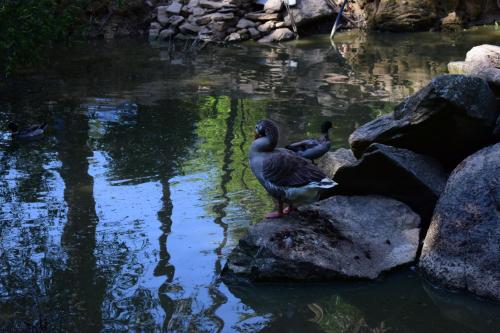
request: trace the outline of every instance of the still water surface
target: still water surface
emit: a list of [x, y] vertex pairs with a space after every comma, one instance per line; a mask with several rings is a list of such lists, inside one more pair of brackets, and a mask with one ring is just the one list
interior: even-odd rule
[[0, 85], [0, 124], [13, 120], [23, 123], [47, 121], [51, 127], [45, 139], [32, 143], [13, 142], [5, 131], [0, 133], [0, 331], [62, 331], [275, 332], [500, 332], [500, 307], [472, 297], [438, 290], [426, 284], [412, 267], [401, 269], [373, 282], [298, 284], [225, 285], [218, 277], [229, 253], [251, 223], [256, 223], [273, 205], [251, 174], [246, 157], [256, 120], [269, 116], [281, 126], [281, 143], [316, 135], [322, 121], [330, 120], [335, 124], [332, 133], [335, 148], [347, 146], [347, 135], [361, 124], [391, 110], [396, 103], [425, 85], [433, 76], [446, 72], [446, 62], [463, 59], [466, 51], [476, 44], [500, 42], [500, 33], [489, 27], [451, 34], [374, 35], [343, 33], [334, 48], [324, 36], [273, 46], [246, 44], [230, 48], [210, 48], [196, 55], [169, 54], [165, 49], [138, 41], [94, 42], [58, 49], [44, 69], [24, 73]]

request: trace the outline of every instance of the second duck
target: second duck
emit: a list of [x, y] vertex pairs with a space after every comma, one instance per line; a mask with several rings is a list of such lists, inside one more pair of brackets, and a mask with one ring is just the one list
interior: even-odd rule
[[293, 143], [292, 143], [284, 147], [287, 149], [293, 151], [300, 156], [311, 160], [314, 164], [314, 160], [321, 157], [330, 150], [331, 144], [328, 132], [332, 127], [332, 123], [329, 121], [324, 121], [321, 126], [321, 136], [317, 139], [308, 139]]

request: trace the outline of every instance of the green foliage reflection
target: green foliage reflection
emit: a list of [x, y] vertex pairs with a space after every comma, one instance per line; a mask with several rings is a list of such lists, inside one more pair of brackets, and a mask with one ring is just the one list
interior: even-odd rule
[[[272, 201], [249, 170], [247, 153], [251, 144], [255, 123], [266, 116], [265, 109], [266, 102], [225, 96], [205, 97], [198, 102], [199, 114], [199, 119], [196, 124], [195, 133], [198, 139], [195, 149], [183, 169], [184, 173], [193, 173], [208, 170], [211, 178], [218, 181], [208, 182], [205, 198], [217, 198], [224, 197], [226, 201], [230, 195], [231, 204], [237, 205], [239, 212], [243, 214], [252, 212], [252, 216], [260, 217], [263, 212], [272, 208]], [[213, 209], [213, 204], [206, 207], [210, 213]]]

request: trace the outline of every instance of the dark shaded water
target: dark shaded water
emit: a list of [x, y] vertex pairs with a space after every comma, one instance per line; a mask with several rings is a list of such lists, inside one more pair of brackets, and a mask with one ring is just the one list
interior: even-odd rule
[[400, 269], [375, 282], [225, 286], [218, 277], [228, 254], [251, 223], [256, 223], [273, 204], [249, 172], [246, 155], [256, 120], [269, 116], [280, 124], [283, 142], [317, 134], [320, 122], [328, 119], [334, 122], [334, 147], [346, 147], [348, 134], [359, 125], [391, 109], [400, 100], [425, 85], [433, 76], [445, 72], [447, 61], [462, 59], [469, 47], [486, 42], [500, 42], [500, 33], [488, 27], [454, 34], [366, 35], [354, 33], [340, 34], [336, 47], [332, 47], [325, 36], [273, 47], [248, 44], [226, 49], [209, 49], [197, 55], [183, 56], [136, 41], [84, 43], [58, 50], [47, 67], [36, 72], [27, 72], [0, 85], [0, 123], [15, 119], [20, 122], [48, 121], [51, 127], [45, 140], [29, 143], [12, 142], [7, 133], [0, 132], [0, 331], [112, 331], [233, 332], [498, 332], [500, 328], [500, 307], [465, 295], [436, 290], [425, 283], [412, 268]]

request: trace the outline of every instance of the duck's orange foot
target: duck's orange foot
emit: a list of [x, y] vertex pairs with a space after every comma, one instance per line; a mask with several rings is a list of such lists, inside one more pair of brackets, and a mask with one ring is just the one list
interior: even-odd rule
[[267, 219], [271, 219], [284, 217], [283, 216], [283, 212], [279, 211], [275, 211], [268, 213], [266, 216]]

